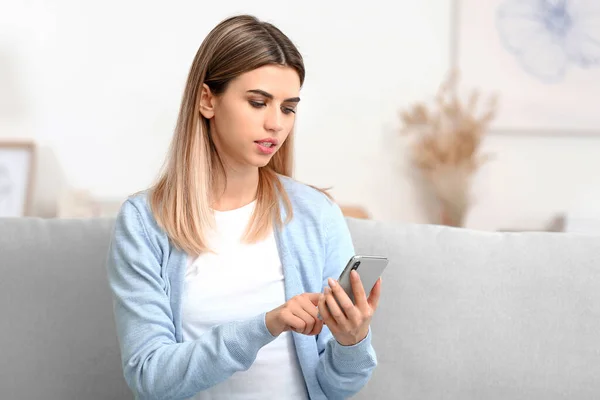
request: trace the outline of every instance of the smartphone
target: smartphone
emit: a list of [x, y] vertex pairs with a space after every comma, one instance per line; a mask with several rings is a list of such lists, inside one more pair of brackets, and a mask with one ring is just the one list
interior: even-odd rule
[[355, 302], [350, 276], [351, 271], [356, 270], [359, 275], [367, 297], [368, 297], [372, 289], [385, 269], [388, 263], [387, 257], [380, 256], [356, 255], [351, 257], [346, 266], [340, 275], [338, 282], [348, 295], [354, 304]]

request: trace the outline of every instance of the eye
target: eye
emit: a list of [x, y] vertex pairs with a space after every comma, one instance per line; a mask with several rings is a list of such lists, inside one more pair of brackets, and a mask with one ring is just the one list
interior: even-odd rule
[[265, 104], [264, 102], [260, 102], [251, 100], [249, 102], [251, 106], [256, 108], [260, 108], [264, 106], [265, 106]]
[[282, 112], [285, 114], [289, 114], [294, 113], [295, 115], [296, 111], [296, 110], [292, 108], [286, 107], [282, 107]]

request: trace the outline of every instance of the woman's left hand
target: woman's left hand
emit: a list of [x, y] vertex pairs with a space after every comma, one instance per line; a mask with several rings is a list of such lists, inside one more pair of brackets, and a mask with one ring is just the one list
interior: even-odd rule
[[354, 345], [365, 339], [368, 334], [371, 320], [374, 313], [377, 308], [381, 290], [381, 277], [377, 282], [373, 288], [368, 298], [367, 297], [359, 275], [356, 271], [351, 271], [351, 283], [355, 301], [354, 305], [350, 299], [338, 282], [330, 278], [328, 281], [329, 285], [321, 296], [318, 306], [321, 317], [335, 338], [341, 345], [348, 346]]

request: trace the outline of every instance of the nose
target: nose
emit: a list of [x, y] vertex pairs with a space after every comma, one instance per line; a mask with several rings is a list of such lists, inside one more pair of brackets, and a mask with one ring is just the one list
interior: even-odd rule
[[281, 112], [277, 107], [273, 107], [269, 109], [266, 114], [264, 124], [266, 130], [271, 131], [269, 132], [277, 133], [283, 129]]

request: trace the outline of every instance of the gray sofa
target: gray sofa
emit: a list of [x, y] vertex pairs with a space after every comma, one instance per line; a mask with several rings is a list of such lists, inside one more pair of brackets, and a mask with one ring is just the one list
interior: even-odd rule
[[[348, 219], [358, 253], [386, 254], [392, 261], [384, 276], [382, 301], [373, 322], [374, 345], [378, 353], [379, 365], [370, 383], [356, 398], [363, 399], [546, 399], [600, 399], [600, 238], [550, 233], [487, 233], [433, 226], [389, 224], [380, 222]], [[0, 219], [0, 288], [2, 361], [0, 365], [0, 400], [132, 399], [122, 377], [104, 263], [113, 220], [74, 220]]]

